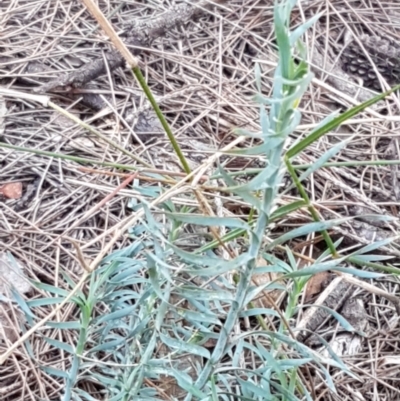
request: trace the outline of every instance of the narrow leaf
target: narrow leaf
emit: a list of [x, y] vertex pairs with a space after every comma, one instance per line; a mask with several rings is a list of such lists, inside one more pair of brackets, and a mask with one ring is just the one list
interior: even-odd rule
[[169, 347], [177, 350], [181, 352], [187, 352], [193, 355], [197, 355], [209, 359], [210, 357], [210, 352], [205, 348], [198, 345], [193, 344], [189, 343], [176, 339], [171, 338], [161, 333], [160, 334], [160, 338], [163, 343]]
[[240, 228], [248, 230], [250, 229], [248, 225], [244, 222], [239, 219], [229, 218], [223, 218], [206, 216], [202, 215], [184, 214], [176, 214], [166, 213], [170, 218], [175, 219], [179, 221], [191, 224], [196, 224], [202, 226], [220, 226], [233, 227]]
[[298, 179], [301, 182], [305, 180], [313, 173], [321, 168], [328, 160], [341, 151], [341, 149], [345, 147], [353, 138], [353, 135], [352, 137], [346, 140], [340, 142], [331, 148], [327, 151], [303, 173], [301, 175]]
[[291, 158], [298, 154], [320, 138], [327, 133], [333, 130], [342, 124], [342, 123], [360, 113], [367, 108], [384, 99], [392, 93], [400, 89], [400, 85], [397, 85], [388, 91], [376, 96], [375, 97], [360, 104], [343, 113], [334, 119], [323, 126], [316, 130], [302, 141], [293, 147], [287, 152], [286, 157]]
[[74, 348], [70, 345], [66, 343], [53, 339], [43, 336], [44, 340], [45, 340], [50, 344], [56, 348], [61, 349], [71, 354], [74, 354], [75, 352]]
[[309, 235], [310, 233], [324, 231], [352, 219], [352, 217], [345, 218], [337, 219], [327, 221], [315, 222], [306, 224], [285, 234], [281, 236], [266, 247], [268, 250], [272, 249], [276, 246], [284, 243], [294, 238]]

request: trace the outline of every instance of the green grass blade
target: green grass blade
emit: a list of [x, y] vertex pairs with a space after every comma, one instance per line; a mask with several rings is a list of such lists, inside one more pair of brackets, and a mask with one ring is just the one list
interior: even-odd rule
[[384, 99], [389, 95], [394, 92], [400, 89], [400, 84], [390, 90], [381, 94], [376, 96], [373, 98], [358, 105], [343, 113], [315, 131], [293, 147], [286, 153], [287, 158], [292, 158], [298, 154], [327, 133], [332, 131], [339, 126], [344, 122], [365, 110], [367, 108]]

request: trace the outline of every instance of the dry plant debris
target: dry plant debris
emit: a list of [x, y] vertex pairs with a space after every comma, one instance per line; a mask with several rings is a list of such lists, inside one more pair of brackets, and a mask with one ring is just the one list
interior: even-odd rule
[[[0, 254], [0, 342], [2, 341], [8, 344], [15, 342], [19, 335], [20, 329], [20, 324], [24, 321], [23, 314], [12, 304], [13, 298], [11, 292], [12, 290], [16, 290], [21, 294], [26, 294], [31, 290], [31, 286], [24, 276], [24, 272], [21, 264], [10, 255], [4, 252]], [[12, 321], [16, 318], [16, 322]]]
[[[258, 128], [258, 109], [251, 99], [254, 89], [254, 61], [259, 60], [265, 76], [265, 94], [270, 88], [270, 77], [276, 58], [272, 29], [272, 2], [263, 0], [233, 0], [216, 6], [207, 1], [200, 7], [190, 7], [184, 1], [176, 6], [189, 11], [187, 19], [158, 27], [162, 13], [177, 13], [168, 3], [154, 0], [123, 2], [99, 1], [100, 7], [124, 36], [132, 51], [140, 57], [140, 65], [192, 166], [198, 167], [214, 152], [232, 141], [232, 127]], [[142, 157], [154, 168], [153, 172], [179, 172], [175, 156], [151, 113], [146, 114], [150, 107], [118, 55], [79, 2], [4, 0], [0, 4], [0, 24], [2, 31], [0, 50], [0, 85], [23, 92], [52, 91], [53, 100], [95, 127], [129, 151]], [[147, 197], [133, 188], [125, 188], [90, 216], [86, 213], [120, 185], [124, 178], [112, 170], [85, 170], [73, 162], [0, 148], [0, 185], [15, 181], [23, 184], [22, 199], [0, 199], [0, 245], [20, 260], [30, 278], [58, 286], [60, 266], [78, 281], [82, 271], [70, 239], [77, 243], [88, 260], [94, 259], [104, 247], [116, 227], [124, 223], [131, 212], [127, 205], [134, 197]], [[304, 135], [334, 110], [345, 109], [356, 102], [371, 97], [378, 84], [383, 88], [399, 75], [391, 55], [399, 42], [400, 10], [396, 1], [354, 0], [330, 2], [317, 0], [303, 3], [294, 15], [293, 26], [320, 11], [322, 18], [307, 34], [306, 42], [317, 77], [302, 104], [303, 120], [297, 134]], [[311, 164], [337, 141], [353, 135], [351, 143], [337, 156], [336, 161], [350, 163], [345, 167], [317, 170], [307, 184], [313, 202], [323, 215], [346, 216], [355, 205], [398, 218], [397, 169], [381, 166], [355, 166], [351, 163], [384, 159], [389, 147], [391, 160], [398, 160], [399, 100], [394, 96], [374, 110], [369, 110], [325, 137], [302, 155], [299, 163]], [[329, 394], [322, 383], [318, 385], [318, 400], [353, 400], [400, 399], [400, 388], [397, 376], [398, 360], [393, 357], [399, 346], [399, 325], [392, 306], [383, 297], [364, 291], [359, 294], [369, 319], [369, 334], [358, 352], [344, 359], [358, 376], [358, 380], [336, 373], [338, 395]], [[79, 126], [30, 101], [1, 98], [0, 103], [0, 140], [10, 144], [119, 164], [134, 165], [134, 161]], [[55, 397], [61, 386], [30, 362], [22, 351], [0, 368], [0, 377], [4, 378], [2, 398], [7, 401]], [[350, 247], [371, 241], [365, 234], [373, 229], [367, 221], [361, 228], [342, 226], [340, 234], [348, 239]], [[265, 160], [225, 156], [221, 159], [232, 172], [256, 167]], [[241, 213], [247, 209], [210, 187], [203, 188], [207, 197], [221, 196], [222, 214]], [[56, 367], [66, 363], [59, 355], [51, 355], [38, 336], [33, 339], [46, 364]], [[275, 235], [308, 221], [303, 213], [295, 212], [293, 218], [276, 224]], [[310, 238], [304, 243], [293, 244], [306, 258], [319, 253], [318, 243]], [[398, 279], [374, 283], [392, 295], [398, 291]], [[381, 239], [398, 231], [397, 222], [379, 228]], [[194, 205], [193, 200], [182, 195], [183, 189], [172, 198], [177, 205]], [[383, 60], [372, 56], [386, 46], [389, 57]], [[383, 250], [399, 265], [398, 249]], [[154, 184], [154, 176], [143, 173], [140, 177], [142, 183]], [[123, 248], [130, 240], [122, 235], [114, 247]], [[66, 320], [71, 312], [67, 307], [57, 318]], [[344, 40], [350, 29], [352, 42]], [[288, 191], [288, 199], [298, 194]]]

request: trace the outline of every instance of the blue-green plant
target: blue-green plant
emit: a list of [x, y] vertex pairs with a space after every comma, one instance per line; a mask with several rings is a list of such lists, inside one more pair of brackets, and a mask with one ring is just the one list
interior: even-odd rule
[[[69, 369], [65, 371], [43, 366], [46, 372], [64, 381], [63, 401], [100, 399], [85, 388], [85, 382], [93, 382], [101, 387], [100, 397], [111, 401], [158, 400], [158, 392], [146, 384], [171, 377], [183, 392], [185, 400], [311, 400], [314, 389], [304, 375], [309, 364], [320, 371], [331, 391], [336, 389], [326, 364], [351, 374], [341, 360], [331, 353], [331, 358], [322, 357], [295, 339], [292, 319], [297, 310], [298, 299], [309, 277], [320, 271], [335, 270], [372, 278], [379, 274], [344, 267], [347, 262], [377, 266], [378, 257], [364, 255], [381, 246], [382, 242], [361, 249], [351, 255], [340, 255], [334, 242], [329, 237], [328, 230], [348, 218], [320, 222], [301, 182], [345, 146], [345, 141], [333, 147], [299, 177], [293, 163], [295, 156], [331, 129], [386, 95], [382, 95], [339, 116], [331, 116], [305, 138], [297, 141], [287, 152], [285, 147], [300, 121], [301, 114], [297, 107], [312, 78], [300, 38], [317, 17], [290, 31], [290, 16], [296, 0], [275, 1], [274, 22], [279, 58], [273, 81], [272, 98], [264, 97], [261, 67], [256, 66], [255, 79], [258, 92], [255, 99], [260, 106], [260, 134], [238, 129], [237, 134], [259, 138], [260, 144], [256, 147], [235, 151], [241, 154], [261, 154], [267, 164], [244, 183], [238, 183], [229, 172], [220, 167], [218, 173], [228, 187], [223, 189], [248, 203], [253, 211], [249, 221], [237, 218], [219, 218], [193, 214], [191, 209], [179, 208], [170, 202], [163, 205], [166, 222], [157, 222], [145, 201], [134, 204], [135, 210], [143, 209], [145, 213], [142, 221], [130, 230], [131, 245], [108, 256], [91, 276], [89, 282], [72, 299], [80, 318], [75, 321], [48, 323], [51, 327], [61, 330], [77, 330], [77, 341], [74, 345], [47, 337], [42, 339], [69, 355]], [[179, 230], [195, 226], [226, 227], [230, 232], [221, 240], [229, 241], [241, 236], [246, 242], [235, 257], [227, 260], [214, 251], [219, 241], [211, 241], [203, 246], [184, 250], [173, 243], [179, 236]], [[294, 238], [308, 235], [315, 232], [322, 232], [328, 248], [317, 261], [300, 271], [293, 253], [287, 247], [285, 260], [280, 259], [272, 252]], [[268, 243], [265, 239], [274, 221], [301, 207], [307, 207], [315, 221], [284, 234]], [[55, 296], [27, 302], [16, 296], [16, 300], [32, 322], [35, 316], [35, 308], [62, 302], [70, 291], [36, 282], [37, 287]], [[267, 308], [246, 307], [265, 289], [288, 291], [287, 308], [282, 312]], [[303, 198], [283, 207], [277, 207], [283, 176], [289, 173]], [[268, 317], [278, 322], [275, 328], [262, 325], [262, 329], [238, 331], [240, 320], [254, 317]], [[280, 273], [280, 281], [257, 286], [251, 281], [256, 273]], [[64, 288], [73, 288], [75, 283], [64, 273]], [[352, 329], [348, 323], [333, 313], [347, 329]], [[182, 364], [182, 360], [191, 357], [191, 366]], [[260, 259], [266, 260], [267, 265], [258, 265]], [[205, 345], [210, 341], [214, 344], [211, 349]]]

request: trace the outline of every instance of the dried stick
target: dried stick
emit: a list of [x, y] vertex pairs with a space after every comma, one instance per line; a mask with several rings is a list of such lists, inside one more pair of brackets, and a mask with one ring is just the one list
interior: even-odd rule
[[[127, 25], [129, 32], [125, 41], [134, 57], [139, 55], [144, 48], [148, 48], [155, 39], [164, 35], [173, 28], [186, 24], [194, 20], [200, 16], [213, 5], [226, 3], [228, 0], [215, 0], [212, 2], [206, 1], [202, 1], [193, 5], [183, 4], [173, 7], [168, 11], [159, 17], [149, 21], [138, 22]], [[129, 54], [122, 54], [116, 50], [112, 50], [106, 53], [105, 60], [101, 58], [97, 59], [70, 73], [64, 74], [49, 82], [36, 88], [36, 91], [41, 93], [50, 91], [60, 87], [80, 88], [91, 81], [106, 73], [106, 68], [105, 61], [106, 60], [109, 70], [112, 71], [123, 66], [125, 61], [129, 58]], [[107, 32], [114, 44], [116, 38], [109, 32]], [[106, 19], [105, 23], [109, 24]]]

